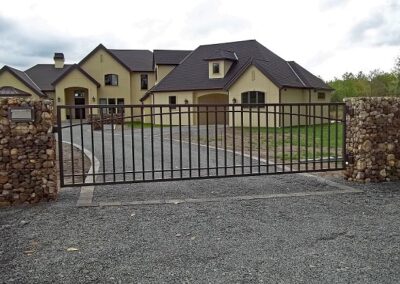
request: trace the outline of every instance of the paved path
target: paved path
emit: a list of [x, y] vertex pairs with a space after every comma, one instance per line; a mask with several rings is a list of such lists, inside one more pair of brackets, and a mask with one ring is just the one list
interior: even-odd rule
[[[167, 128], [154, 128], [152, 137], [150, 128], [145, 128], [142, 136], [140, 129], [124, 128], [124, 134], [120, 129], [112, 131], [110, 127], [103, 131], [93, 131], [93, 138], [88, 124], [83, 127], [79, 126], [72, 127], [73, 143], [80, 145], [94, 153], [100, 162], [100, 172], [109, 174], [96, 176], [96, 181], [129, 181], [134, 180], [170, 178], [172, 168], [174, 177], [190, 177], [189, 165], [197, 169], [200, 164], [201, 171], [195, 170], [191, 171], [192, 176], [216, 176], [215, 167], [220, 167], [233, 165], [233, 158], [237, 166], [237, 172], [242, 172], [242, 164], [244, 173], [250, 173], [249, 165], [252, 161], [254, 166], [257, 161], [244, 157], [240, 155], [234, 155], [230, 151], [216, 150], [214, 143], [210, 143], [209, 152], [206, 147], [197, 145], [197, 140], [190, 144], [186, 142], [178, 142], [180, 130], [183, 136], [188, 134], [187, 126], [181, 129], [177, 127]], [[64, 128], [63, 133], [63, 140], [71, 142], [71, 128]], [[233, 169], [220, 168], [217, 173], [221, 175], [233, 174]], [[212, 139], [215, 135], [215, 127], [209, 127], [209, 135]], [[200, 133], [201, 137], [206, 135], [206, 129], [201, 126]], [[261, 162], [261, 172], [266, 170], [265, 163]], [[197, 135], [197, 131], [194, 127], [191, 132], [193, 136]], [[253, 167], [253, 173], [259, 171], [258, 167]], [[268, 167], [268, 171], [273, 171], [274, 167]], [[147, 173], [143, 175], [143, 165]], [[123, 176], [122, 172], [132, 172]], [[134, 177], [132, 173], [133, 168], [136, 173]], [[155, 170], [154, 176], [149, 172]], [[161, 170], [165, 171], [163, 176]], [[111, 174], [115, 171], [116, 175]]]
[[[264, 159], [257, 160], [257, 145], [253, 145], [252, 159], [246, 154], [240, 155], [240, 145], [236, 145], [236, 154], [228, 149], [217, 148], [215, 137], [223, 134], [223, 126], [218, 126], [217, 131], [213, 125], [208, 127], [209, 142], [208, 149], [205, 142], [200, 142], [197, 137], [205, 138], [207, 134], [205, 126], [198, 127], [191, 127], [191, 132], [187, 126], [180, 127], [163, 128], [156, 127], [152, 130], [144, 127], [143, 136], [141, 129], [126, 127], [122, 130], [119, 125], [116, 130], [111, 130], [111, 126], [106, 126], [104, 131], [92, 131], [88, 125], [71, 127], [66, 127], [63, 131], [63, 140], [82, 146], [90, 151], [98, 158], [100, 165], [99, 171], [93, 172], [97, 182], [112, 181], [137, 181], [161, 179], [171, 179], [171, 171], [174, 178], [205, 177], [223, 176], [230, 175], [263, 173], [267, 172], [272, 173], [282, 171], [283, 167], [268, 165]], [[191, 143], [187, 142], [190, 138]]]

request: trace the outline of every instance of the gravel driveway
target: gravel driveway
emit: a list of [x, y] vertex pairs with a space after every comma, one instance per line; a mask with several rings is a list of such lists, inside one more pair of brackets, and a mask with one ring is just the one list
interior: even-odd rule
[[[11, 208], [0, 211], [0, 283], [7, 283], [209, 283], [398, 283], [400, 278], [400, 214], [399, 210], [400, 196], [398, 183], [388, 183], [384, 185], [364, 187], [366, 193], [328, 196], [316, 196], [212, 203], [80, 208], [75, 206], [79, 189], [62, 189], [59, 202], [43, 203], [25, 208]], [[202, 180], [190, 186], [201, 188]], [[168, 182], [170, 191], [178, 183]], [[66, 251], [75, 247], [78, 251]]]
[[[94, 199], [98, 201], [219, 197], [219, 202], [209, 202], [124, 206], [76, 207], [80, 188], [65, 188], [61, 190], [58, 202], [41, 203], [34, 206], [9, 208], [0, 211], [0, 283], [281, 283], [398, 283], [400, 278], [400, 183], [394, 182], [377, 185], [349, 185], [362, 189], [362, 193], [332, 194], [323, 195], [332, 191], [331, 186], [301, 175], [278, 175], [274, 176], [242, 177], [224, 179], [178, 181], [96, 187]], [[250, 200], [234, 200], [227, 197], [257, 194], [277, 194], [283, 195], [271, 198]], [[301, 197], [292, 193], [311, 193]], [[113, 164], [108, 155], [105, 160]]]

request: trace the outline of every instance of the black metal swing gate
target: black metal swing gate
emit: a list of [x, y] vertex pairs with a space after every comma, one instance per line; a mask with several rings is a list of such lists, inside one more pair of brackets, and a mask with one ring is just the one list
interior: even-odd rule
[[305, 104], [220, 104], [146, 105], [109, 105], [57, 106], [59, 162], [61, 186], [76, 186], [163, 181], [193, 179], [325, 171], [344, 169], [345, 164], [345, 105], [341, 103], [309, 103]]

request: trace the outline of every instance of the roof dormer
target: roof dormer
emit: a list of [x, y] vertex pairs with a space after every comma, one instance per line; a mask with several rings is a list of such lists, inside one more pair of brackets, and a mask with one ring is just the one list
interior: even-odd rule
[[231, 51], [223, 50], [216, 50], [213, 54], [206, 58], [204, 59], [209, 62], [209, 79], [213, 79], [224, 78], [227, 73], [234, 62], [238, 60], [238, 58], [235, 52]]

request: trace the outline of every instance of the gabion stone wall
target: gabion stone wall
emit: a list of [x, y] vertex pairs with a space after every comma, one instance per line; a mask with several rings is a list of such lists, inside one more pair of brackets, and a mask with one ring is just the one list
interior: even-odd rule
[[349, 162], [346, 169], [345, 174], [346, 179], [354, 181], [367, 182], [375, 182], [395, 180], [400, 179], [400, 98], [384, 97], [370, 97], [366, 98], [355, 98], [345, 99], [347, 110], [346, 121], [347, 129], [346, 144]]
[[[28, 99], [12, 98], [6, 99], [4, 98], [0, 100], [0, 207], [25, 203], [35, 203], [41, 200], [49, 200], [56, 199], [57, 193], [57, 182], [55, 141], [54, 136], [51, 132], [53, 121], [53, 106], [52, 102], [48, 100], [38, 101], [31, 101]], [[34, 106], [34, 122], [14, 122], [10, 120], [9, 108], [12, 107], [21, 107]]]

